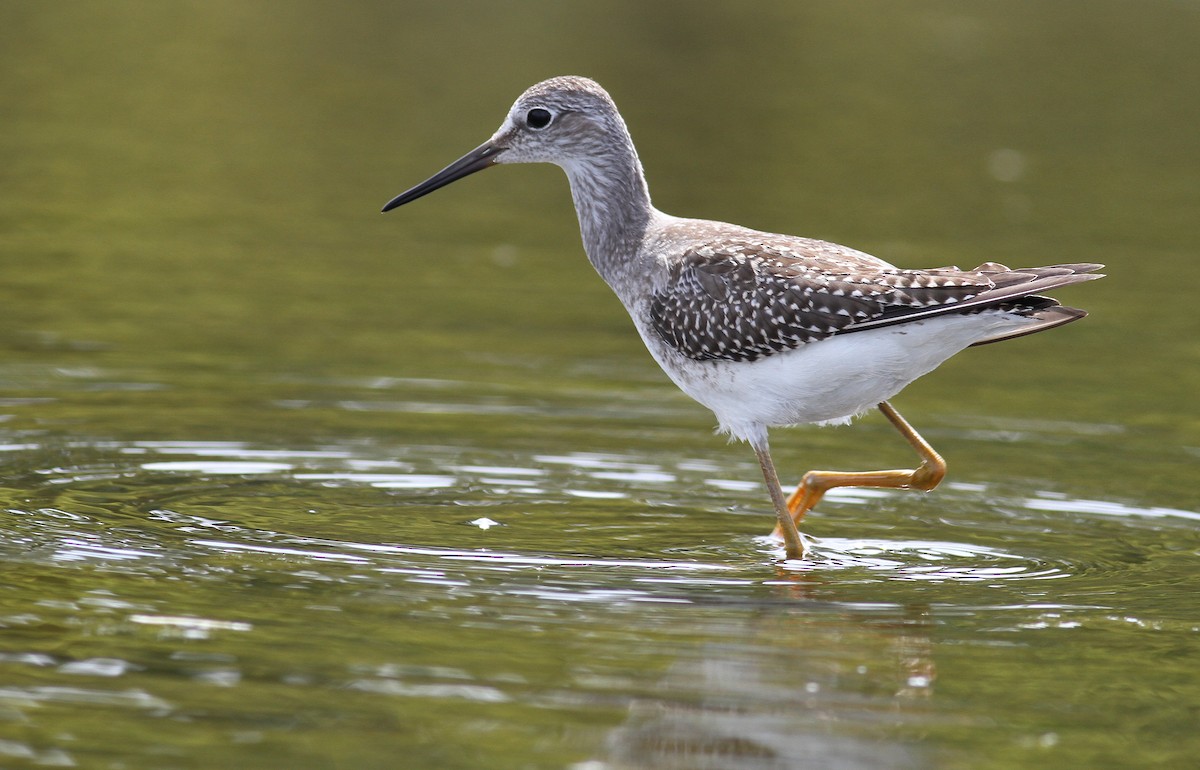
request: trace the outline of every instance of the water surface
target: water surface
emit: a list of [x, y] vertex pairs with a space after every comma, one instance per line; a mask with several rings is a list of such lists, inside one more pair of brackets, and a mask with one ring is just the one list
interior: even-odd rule
[[[1197, 599], [1200, 348], [1194, 307], [1178, 297], [1199, 282], [1200, 196], [1195, 7], [1177, 3], [764, 4], [751, 9], [705, 4], [486, 5], [177, 3], [162, 5], [9, 3], [0, 12], [0, 256], [4, 269], [0, 362], [0, 766], [129, 768], [866, 768], [1189, 767], [1198, 751], [1200, 604]], [[806, 520], [812, 558], [783, 563], [752, 452], [711, 435], [712, 417], [673, 389], [642, 349], [625, 315], [582, 257], [564, 178], [553, 168], [506, 168], [475, 177], [383, 218], [378, 206], [488, 136], [525, 85], [570, 71], [600, 79], [623, 107], [661, 209], [846, 242], [906, 265], [1104, 261], [1110, 278], [1060, 293], [1093, 316], [1054, 333], [966, 352], [895, 401], [950, 462], [949, 480], [932, 494], [839, 489]], [[905, 467], [909, 450], [879, 416], [845, 428], [780, 430], [772, 442], [782, 474], [795, 482], [805, 469]]]

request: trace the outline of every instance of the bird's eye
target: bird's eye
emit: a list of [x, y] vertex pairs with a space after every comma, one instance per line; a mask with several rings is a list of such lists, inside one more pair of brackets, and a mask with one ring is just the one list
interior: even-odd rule
[[529, 111], [526, 117], [528, 126], [534, 129], [542, 129], [549, 125], [553, 117], [552, 113], [548, 110], [541, 108], [534, 108]]

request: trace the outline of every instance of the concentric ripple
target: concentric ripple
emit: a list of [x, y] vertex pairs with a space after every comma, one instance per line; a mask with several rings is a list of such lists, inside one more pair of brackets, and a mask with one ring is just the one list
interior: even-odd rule
[[899, 541], [868, 539], [823, 538], [814, 542], [807, 569], [826, 570], [864, 570], [882, 575], [892, 580], [990, 583], [995, 581], [1060, 579], [1071, 576], [1067, 568], [995, 548], [964, 543], [929, 541]]

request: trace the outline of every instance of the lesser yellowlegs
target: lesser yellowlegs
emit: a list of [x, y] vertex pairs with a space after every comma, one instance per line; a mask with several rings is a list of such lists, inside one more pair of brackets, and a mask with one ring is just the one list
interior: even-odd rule
[[[388, 202], [382, 211], [392, 210], [465, 176], [497, 164], [543, 162], [557, 164], [567, 172], [587, 257], [623, 303], [652, 356], [682, 390], [715, 413], [721, 430], [750, 444], [757, 454], [789, 558], [801, 557], [806, 549], [795, 526], [829, 489], [845, 485], [932, 490], [945, 476], [945, 462], [887, 402], [911, 382], [966, 347], [1012, 338], [1066, 324], [1086, 314], [1037, 293], [1099, 277], [1096, 264], [1071, 264], [1013, 270], [992, 262], [967, 271], [952, 267], [907, 271], [858, 250], [819, 240], [761, 232], [721, 222], [673, 217], [653, 208], [635, 145], [612, 99], [596, 82], [580, 77], [556, 77], [530, 87], [517, 100], [492, 138], [433, 176]], [[809, 471], [789, 499], [784, 498], [768, 447], [768, 427], [844, 422], [876, 406], [916, 450], [922, 461], [916, 469], [854, 472]]]

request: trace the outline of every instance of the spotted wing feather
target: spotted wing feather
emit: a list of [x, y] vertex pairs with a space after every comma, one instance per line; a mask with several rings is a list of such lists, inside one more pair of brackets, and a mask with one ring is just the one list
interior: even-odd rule
[[1077, 274], [1099, 266], [1073, 265], [1015, 271], [990, 262], [970, 272], [951, 267], [928, 270], [901, 270], [863, 254], [846, 250], [850, 258], [842, 259], [835, 245], [813, 240], [817, 246], [798, 253], [761, 243], [723, 241], [718, 245], [696, 245], [670, 266], [666, 282], [653, 294], [650, 306], [651, 323], [660, 337], [679, 352], [695, 360], [750, 361], [840, 334], [895, 324], [949, 312], [968, 312], [1015, 301], [1041, 290], [1098, 276]]

